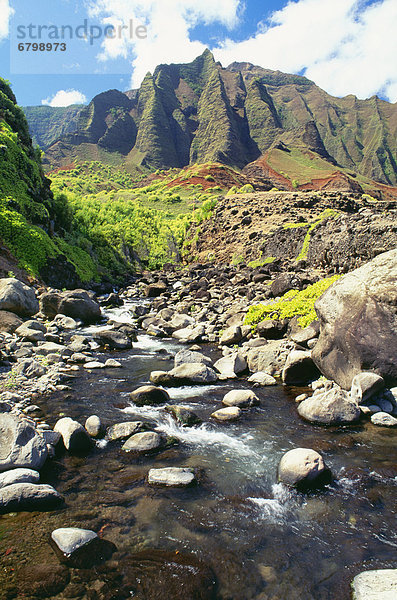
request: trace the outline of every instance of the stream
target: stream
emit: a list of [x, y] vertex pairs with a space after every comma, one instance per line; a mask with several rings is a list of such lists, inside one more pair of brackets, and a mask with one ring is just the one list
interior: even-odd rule
[[[306, 423], [297, 416], [294, 398], [305, 389], [281, 386], [254, 388], [262, 403], [259, 407], [243, 411], [243, 417], [236, 423], [215, 423], [209, 417], [228, 390], [250, 386], [245, 380], [230, 380], [207, 386], [187, 386], [167, 389], [172, 401], [191, 407], [204, 423], [198, 427], [181, 427], [160, 407], [136, 407], [129, 399], [128, 393], [147, 381], [152, 370], [169, 370], [173, 365], [172, 356], [185, 345], [140, 335], [130, 351], [102, 355], [120, 360], [123, 368], [80, 373], [68, 383], [71, 389], [39, 400], [47, 421], [52, 427], [62, 414], [83, 422], [92, 414], [97, 414], [105, 425], [128, 420], [144, 420], [154, 424], [155, 430], [178, 439], [180, 443], [155, 455], [136, 458], [122, 451], [120, 442], [99, 441], [90, 455], [78, 457], [60, 453], [42, 471], [42, 482], [52, 484], [65, 498], [65, 506], [53, 512], [14, 513], [0, 517], [0, 598], [30, 598], [29, 594], [14, 596], [15, 577], [25, 577], [28, 586], [36, 565], [58, 563], [49, 542], [50, 532], [59, 527], [81, 527], [103, 532], [103, 537], [116, 545], [118, 552], [98, 569], [73, 570], [70, 583], [55, 598], [107, 598], [106, 590], [118, 585], [116, 574], [131, 569], [131, 554], [153, 549], [194, 555], [213, 570], [217, 580], [219, 600], [349, 600], [350, 580], [364, 569], [397, 567], [396, 492], [397, 488], [396, 439], [395, 432], [366, 423], [351, 427], [325, 428]], [[295, 447], [312, 448], [322, 453], [335, 478], [334, 483], [320, 492], [302, 495], [277, 484], [277, 466], [283, 453]], [[168, 466], [185, 466], [197, 469], [199, 484], [187, 489], [153, 488], [146, 483], [148, 469]], [[107, 311], [107, 316], [120, 321], [131, 321], [127, 306]], [[203, 352], [215, 359], [220, 356], [218, 349], [203, 345]], [[181, 591], [178, 597], [164, 595], [171, 600], [194, 600]], [[135, 597], [133, 575], [129, 595], [113, 596], [119, 598]], [[141, 598], [157, 600], [155, 592], [149, 593]]]

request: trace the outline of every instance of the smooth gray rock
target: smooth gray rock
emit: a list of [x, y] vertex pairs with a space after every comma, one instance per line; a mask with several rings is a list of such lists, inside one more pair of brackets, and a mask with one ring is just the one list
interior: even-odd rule
[[319, 340], [312, 352], [313, 359], [323, 374], [336, 382], [345, 389], [350, 389], [354, 376], [364, 370], [373, 371], [382, 376], [389, 386], [397, 383], [397, 263], [397, 248], [379, 255], [368, 263], [337, 280], [316, 302], [315, 308], [319, 318], [321, 330]]
[[257, 384], [263, 386], [272, 386], [277, 384], [277, 382], [275, 378], [268, 374], [262, 371], [259, 371], [259, 372], [252, 374], [248, 379], [249, 382]]
[[68, 347], [64, 345], [51, 342], [45, 342], [36, 348], [35, 351], [36, 354], [46, 356], [49, 354], [56, 354], [68, 356], [72, 355], [72, 351]]
[[256, 395], [252, 390], [232, 390], [225, 395], [222, 401], [223, 405], [244, 408], [259, 405], [260, 403], [259, 399]]
[[129, 422], [118, 423], [109, 428], [107, 434], [107, 438], [112, 441], [120, 440], [125, 439], [142, 430], [143, 426], [143, 422], [139, 421], [127, 421]]
[[185, 487], [195, 482], [195, 475], [192, 469], [188, 468], [167, 467], [167, 468], [150, 469], [148, 475], [148, 483], [151, 484], [161, 485], [173, 487]]
[[37, 471], [30, 469], [21, 468], [17, 468], [0, 474], [0, 488], [1, 488], [18, 483], [30, 483], [35, 484], [39, 483], [40, 475]]
[[175, 356], [174, 362], [174, 366], [176, 367], [183, 364], [188, 363], [202, 363], [208, 366], [212, 366], [212, 360], [199, 352], [188, 350], [180, 350]]
[[61, 528], [54, 530], [51, 534], [51, 538], [58, 548], [66, 557], [70, 557], [75, 552], [98, 537], [94, 531], [83, 529], [69, 527], [71, 528]]
[[201, 324], [194, 327], [190, 326], [173, 332], [172, 337], [177, 339], [184, 343], [192, 343], [200, 341], [205, 332], [205, 326]]
[[24, 338], [24, 340], [33, 342], [44, 341], [44, 334], [46, 330], [45, 326], [41, 323], [35, 320], [27, 321], [18, 327], [15, 332], [18, 336]]
[[164, 389], [157, 387], [153, 385], [145, 385], [147, 386], [142, 386], [130, 393], [130, 399], [138, 406], [153, 405], [166, 404], [170, 399], [168, 393]]
[[34, 289], [26, 285], [20, 281], [14, 278], [4, 278], [0, 280], [0, 310], [9, 311], [23, 317], [29, 317], [35, 314], [39, 311], [39, 303], [35, 295]]
[[63, 503], [64, 499], [51, 485], [40, 485], [28, 483], [17, 483], [0, 489], [0, 514], [12, 512], [29, 510], [52, 509]]
[[5, 310], [0, 310], [0, 332], [9, 333], [11, 334], [15, 332], [17, 328], [23, 324], [22, 319], [13, 313]]
[[330, 473], [325, 464], [321, 455], [317, 452], [311, 449], [303, 448], [296, 448], [284, 454], [279, 464], [278, 471], [278, 481], [292, 487], [296, 487], [300, 489], [314, 487], [322, 483], [328, 482]]
[[271, 375], [277, 374], [281, 372], [285, 364], [289, 352], [285, 348], [283, 340], [273, 340], [266, 344], [258, 347], [249, 348], [247, 359], [249, 370], [254, 373], [260, 371], [268, 373]]
[[288, 385], [303, 385], [308, 383], [314, 379], [317, 379], [320, 374], [317, 367], [312, 360], [310, 351], [303, 351], [295, 350], [289, 354], [282, 373], [282, 381]]
[[381, 569], [379, 570], [365, 571], [361, 573], [354, 578], [352, 583], [353, 597], [354, 600], [395, 600], [397, 597], [397, 569]]
[[100, 418], [96, 415], [90, 415], [92, 416], [88, 417], [85, 423], [85, 428], [90, 436], [94, 438], [100, 437], [102, 435], [103, 431], [103, 427]]
[[396, 427], [397, 425], [397, 418], [396, 418], [389, 414], [385, 412], [377, 412], [371, 416], [371, 421], [374, 425], [386, 427]]
[[367, 401], [373, 396], [383, 391], [385, 384], [384, 379], [378, 374], [370, 372], [361, 372], [354, 377], [353, 379], [350, 393], [353, 400], [360, 404]]
[[229, 407], [221, 408], [211, 414], [210, 417], [215, 419], [219, 421], [236, 421], [241, 417], [242, 411], [238, 406], [231, 406]]
[[223, 376], [233, 378], [237, 375], [243, 372], [247, 369], [247, 363], [244, 357], [237, 353], [235, 353], [224, 357], [220, 359], [214, 364], [214, 368]]
[[220, 338], [220, 344], [225, 345], [232, 345], [238, 343], [242, 340], [242, 333], [240, 325], [234, 325], [227, 328], [222, 334]]
[[330, 425], [348, 423], [356, 422], [360, 417], [361, 412], [357, 403], [353, 401], [350, 397], [344, 390], [334, 388], [329, 391], [317, 394], [301, 402], [297, 409], [300, 416], [309, 421], [315, 423]]
[[0, 472], [6, 471], [16, 468], [30, 468], [36, 470], [40, 470], [46, 460], [48, 452], [46, 444], [43, 439], [37, 432], [30, 421], [9, 413], [0, 414]]
[[76, 421], [68, 417], [63, 417], [57, 421], [53, 430], [61, 434], [65, 448], [72, 453], [84, 452], [88, 450], [92, 447], [93, 443], [88, 433], [84, 427]]
[[212, 383], [217, 381], [218, 377], [213, 369], [201, 363], [187, 363], [174, 368], [169, 373], [176, 383], [181, 382], [203, 384]]
[[155, 450], [159, 448], [162, 444], [162, 439], [160, 435], [155, 432], [147, 432], [137, 433], [132, 436], [126, 441], [122, 447], [122, 449], [128, 452], [143, 453]]

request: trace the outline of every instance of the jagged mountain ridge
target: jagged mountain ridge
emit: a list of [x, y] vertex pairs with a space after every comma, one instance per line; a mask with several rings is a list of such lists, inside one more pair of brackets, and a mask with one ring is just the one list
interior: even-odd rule
[[153, 74], [147, 74], [139, 90], [123, 93], [114, 89], [100, 94], [79, 112], [75, 132], [62, 135], [48, 149], [46, 159], [49, 168], [89, 159], [122, 164], [129, 170], [136, 165], [152, 169], [185, 166], [192, 163], [214, 161], [242, 168], [277, 146], [298, 147], [314, 152], [329, 162], [388, 185], [397, 185], [397, 104], [392, 104], [375, 97], [362, 101], [351, 95], [341, 98], [332, 97], [305, 77], [272, 71], [246, 63], [234, 63], [225, 68], [215, 61], [211, 53], [207, 50], [189, 64], [158, 65]]

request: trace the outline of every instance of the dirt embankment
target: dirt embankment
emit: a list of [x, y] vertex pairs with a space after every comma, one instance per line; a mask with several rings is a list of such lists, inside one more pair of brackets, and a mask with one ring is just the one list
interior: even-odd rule
[[345, 272], [381, 253], [397, 246], [397, 202], [372, 202], [357, 195], [338, 192], [258, 192], [250, 194], [238, 194], [226, 197], [219, 201], [211, 218], [190, 231], [192, 241], [190, 257], [201, 261], [212, 260], [222, 263], [245, 262], [273, 257], [293, 262], [300, 260], [313, 267], [320, 267], [331, 272]]

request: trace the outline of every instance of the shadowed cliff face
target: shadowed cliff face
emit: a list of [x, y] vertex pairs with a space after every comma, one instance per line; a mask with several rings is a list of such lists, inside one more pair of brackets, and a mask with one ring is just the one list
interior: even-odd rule
[[[333, 98], [305, 77], [276, 72], [246, 63], [234, 63], [226, 68], [215, 62], [211, 53], [207, 50], [189, 64], [158, 65], [153, 74], [148, 73], [139, 90], [123, 93], [113, 90], [98, 95], [74, 117], [72, 133], [62, 134], [62, 118], [58, 115], [57, 126], [52, 129], [53, 143], [46, 153], [49, 166], [58, 166], [81, 160], [101, 157], [103, 161], [147, 166], [151, 168], [182, 167], [194, 162], [218, 161], [241, 168], [281, 143], [310, 150], [330, 162], [386, 184], [396, 185], [397, 181], [397, 106], [381, 100], [375, 96], [367, 100], [360, 100], [351, 95], [344, 98]], [[36, 108], [35, 121], [31, 120], [33, 130], [38, 127], [38, 114]], [[43, 107], [43, 119], [48, 117], [48, 107]]]

